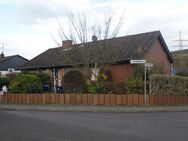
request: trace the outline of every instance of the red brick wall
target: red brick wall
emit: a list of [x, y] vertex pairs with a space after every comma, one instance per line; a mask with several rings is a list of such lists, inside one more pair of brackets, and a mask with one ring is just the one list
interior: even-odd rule
[[163, 72], [165, 74], [171, 74], [171, 65], [166, 53], [165, 52], [161, 45], [160, 41], [158, 40], [156, 40], [155, 43], [154, 43], [152, 48], [147, 52], [146, 57], [147, 62], [155, 64], [154, 65], [154, 67], [153, 68], [155, 73], [161, 73]]
[[[171, 74], [171, 65], [166, 53], [165, 52], [161, 45], [160, 41], [158, 40], [156, 40], [152, 46], [152, 48], [148, 51], [146, 55], [146, 59], [148, 63], [153, 63], [154, 65], [153, 69], [153, 73], [160, 73], [167, 74]], [[117, 65], [111, 65], [108, 67], [111, 73], [113, 82], [117, 83], [124, 82], [126, 81], [133, 72], [134, 66], [130, 64], [119, 64]]]
[[110, 70], [112, 77], [113, 82], [117, 83], [124, 82], [125, 82], [132, 73], [133, 71], [133, 65], [129, 64], [119, 64], [117, 65], [111, 65], [107, 68]]

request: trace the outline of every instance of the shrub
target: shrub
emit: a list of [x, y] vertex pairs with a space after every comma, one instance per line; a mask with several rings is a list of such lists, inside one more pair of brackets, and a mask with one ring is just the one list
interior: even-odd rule
[[11, 81], [9, 77], [0, 77], [0, 89], [4, 86], [6, 85], [8, 88], [10, 81]]
[[144, 86], [144, 82], [141, 78], [134, 76], [133, 76], [129, 78], [126, 83], [126, 87], [127, 93], [131, 93], [134, 94], [132, 93], [138, 94], [143, 93]]
[[37, 77], [39, 78], [42, 83], [43, 87], [45, 85], [52, 85], [53, 82], [52, 81], [51, 76], [47, 73], [36, 73]]
[[186, 72], [179, 72], [175, 75], [180, 76], [188, 77], [188, 71]]
[[104, 88], [101, 82], [100, 84], [100, 81], [92, 81], [88, 80], [87, 82], [88, 86], [88, 92], [93, 93], [103, 93], [104, 92]]
[[106, 93], [121, 94], [125, 94], [126, 92], [125, 88], [125, 84], [123, 83], [116, 83], [110, 82], [106, 82], [102, 84], [104, 85], [104, 92]]
[[80, 71], [76, 70], [70, 70], [72, 71], [68, 71], [67, 74], [66, 72], [63, 78], [63, 83], [64, 91], [67, 93], [82, 93], [87, 92], [87, 85], [84, 77], [81, 73]]
[[152, 75], [150, 78], [150, 93], [153, 94], [170, 95], [188, 95], [188, 79], [187, 77], [175, 76], [161, 75], [157, 74], [159, 75]]
[[35, 74], [25, 73], [21, 73], [17, 75], [15, 80], [12, 80], [9, 86], [10, 92], [15, 93], [38, 93], [42, 92], [42, 84], [40, 80]]

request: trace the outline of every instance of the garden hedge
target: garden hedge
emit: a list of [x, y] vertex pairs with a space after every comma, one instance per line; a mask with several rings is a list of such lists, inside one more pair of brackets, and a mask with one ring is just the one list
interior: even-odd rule
[[152, 75], [150, 78], [150, 94], [169, 95], [188, 95], [188, 77], [174, 76], [162, 75], [158, 75], [158, 74], [156, 75]]

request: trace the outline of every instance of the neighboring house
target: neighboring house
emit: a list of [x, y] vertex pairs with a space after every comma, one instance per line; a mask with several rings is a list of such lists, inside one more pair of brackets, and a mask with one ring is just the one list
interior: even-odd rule
[[[90, 75], [90, 78], [94, 80], [95, 78], [91, 75], [91, 71], [96, 74], [98, 74], [98, 70], [95, 66], [95, 64], [105, 63], [107, 67], [111, 74], [112, 81], [116, 83], [125, 82], [130, 76], [134, 71], [136, 64], [130, 64], [130, 60], [146, 59], [148, 63], [153, 63], [154, 65], [153, 69], [156, 69], [157, 73], [171, 74], [173, 59], [163, 38], [160, 31], [151, 32], [138, 34], [120, 37], [112, 38], [113, 39], [98, 40], [96, 39], [90, 42], [79, 44], [72, 45], [72, 41], [68, 40], [63, 42], [62, 47], [53, 48], [49, 49], [41, 54], [37, 56], [21, 67], [22, 71], [23, 70], [45, 71], [51, 73], [54, 77], [54, 85], [62, 86], [62, 78], [64, 75], [70, 68], [76, 66], [74, 65], [80, 66], [80, 70], [85, 73]], [[90, 70], [82, 68], [87, 64], [88, 64]]]
[[21, 66], [25, 63], [29, 61], [23, 57], [19, 55], [8, 56], [4, 56], [4, 55], [2, 52], [0, 55], [0, 76], [6, 76], [6, 74], [13, 73], [17, 73], [21, 71], [19, 70], [16, 69]]
[[174, 72], [175, 74], [184, 73], [188, 74], [188, 49], [183, 49], [185, 50], [181, 50], [173, 51], [171, 52], [173, 56], [174, 60], [174, 62], [173, 66]]

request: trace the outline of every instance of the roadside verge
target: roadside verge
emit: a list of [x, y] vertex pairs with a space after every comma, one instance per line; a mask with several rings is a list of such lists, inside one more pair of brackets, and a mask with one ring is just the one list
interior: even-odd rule
[[188, 112], [188, 105], [174, 106], [148, 106], [150, 105], [144, 106], [113, 106], [95, 105], [25, 105], [7, 104], [0, 104], [0, 110], [17, 110], [36, 111], [51, 111], [70, 112], [179, 112]]

